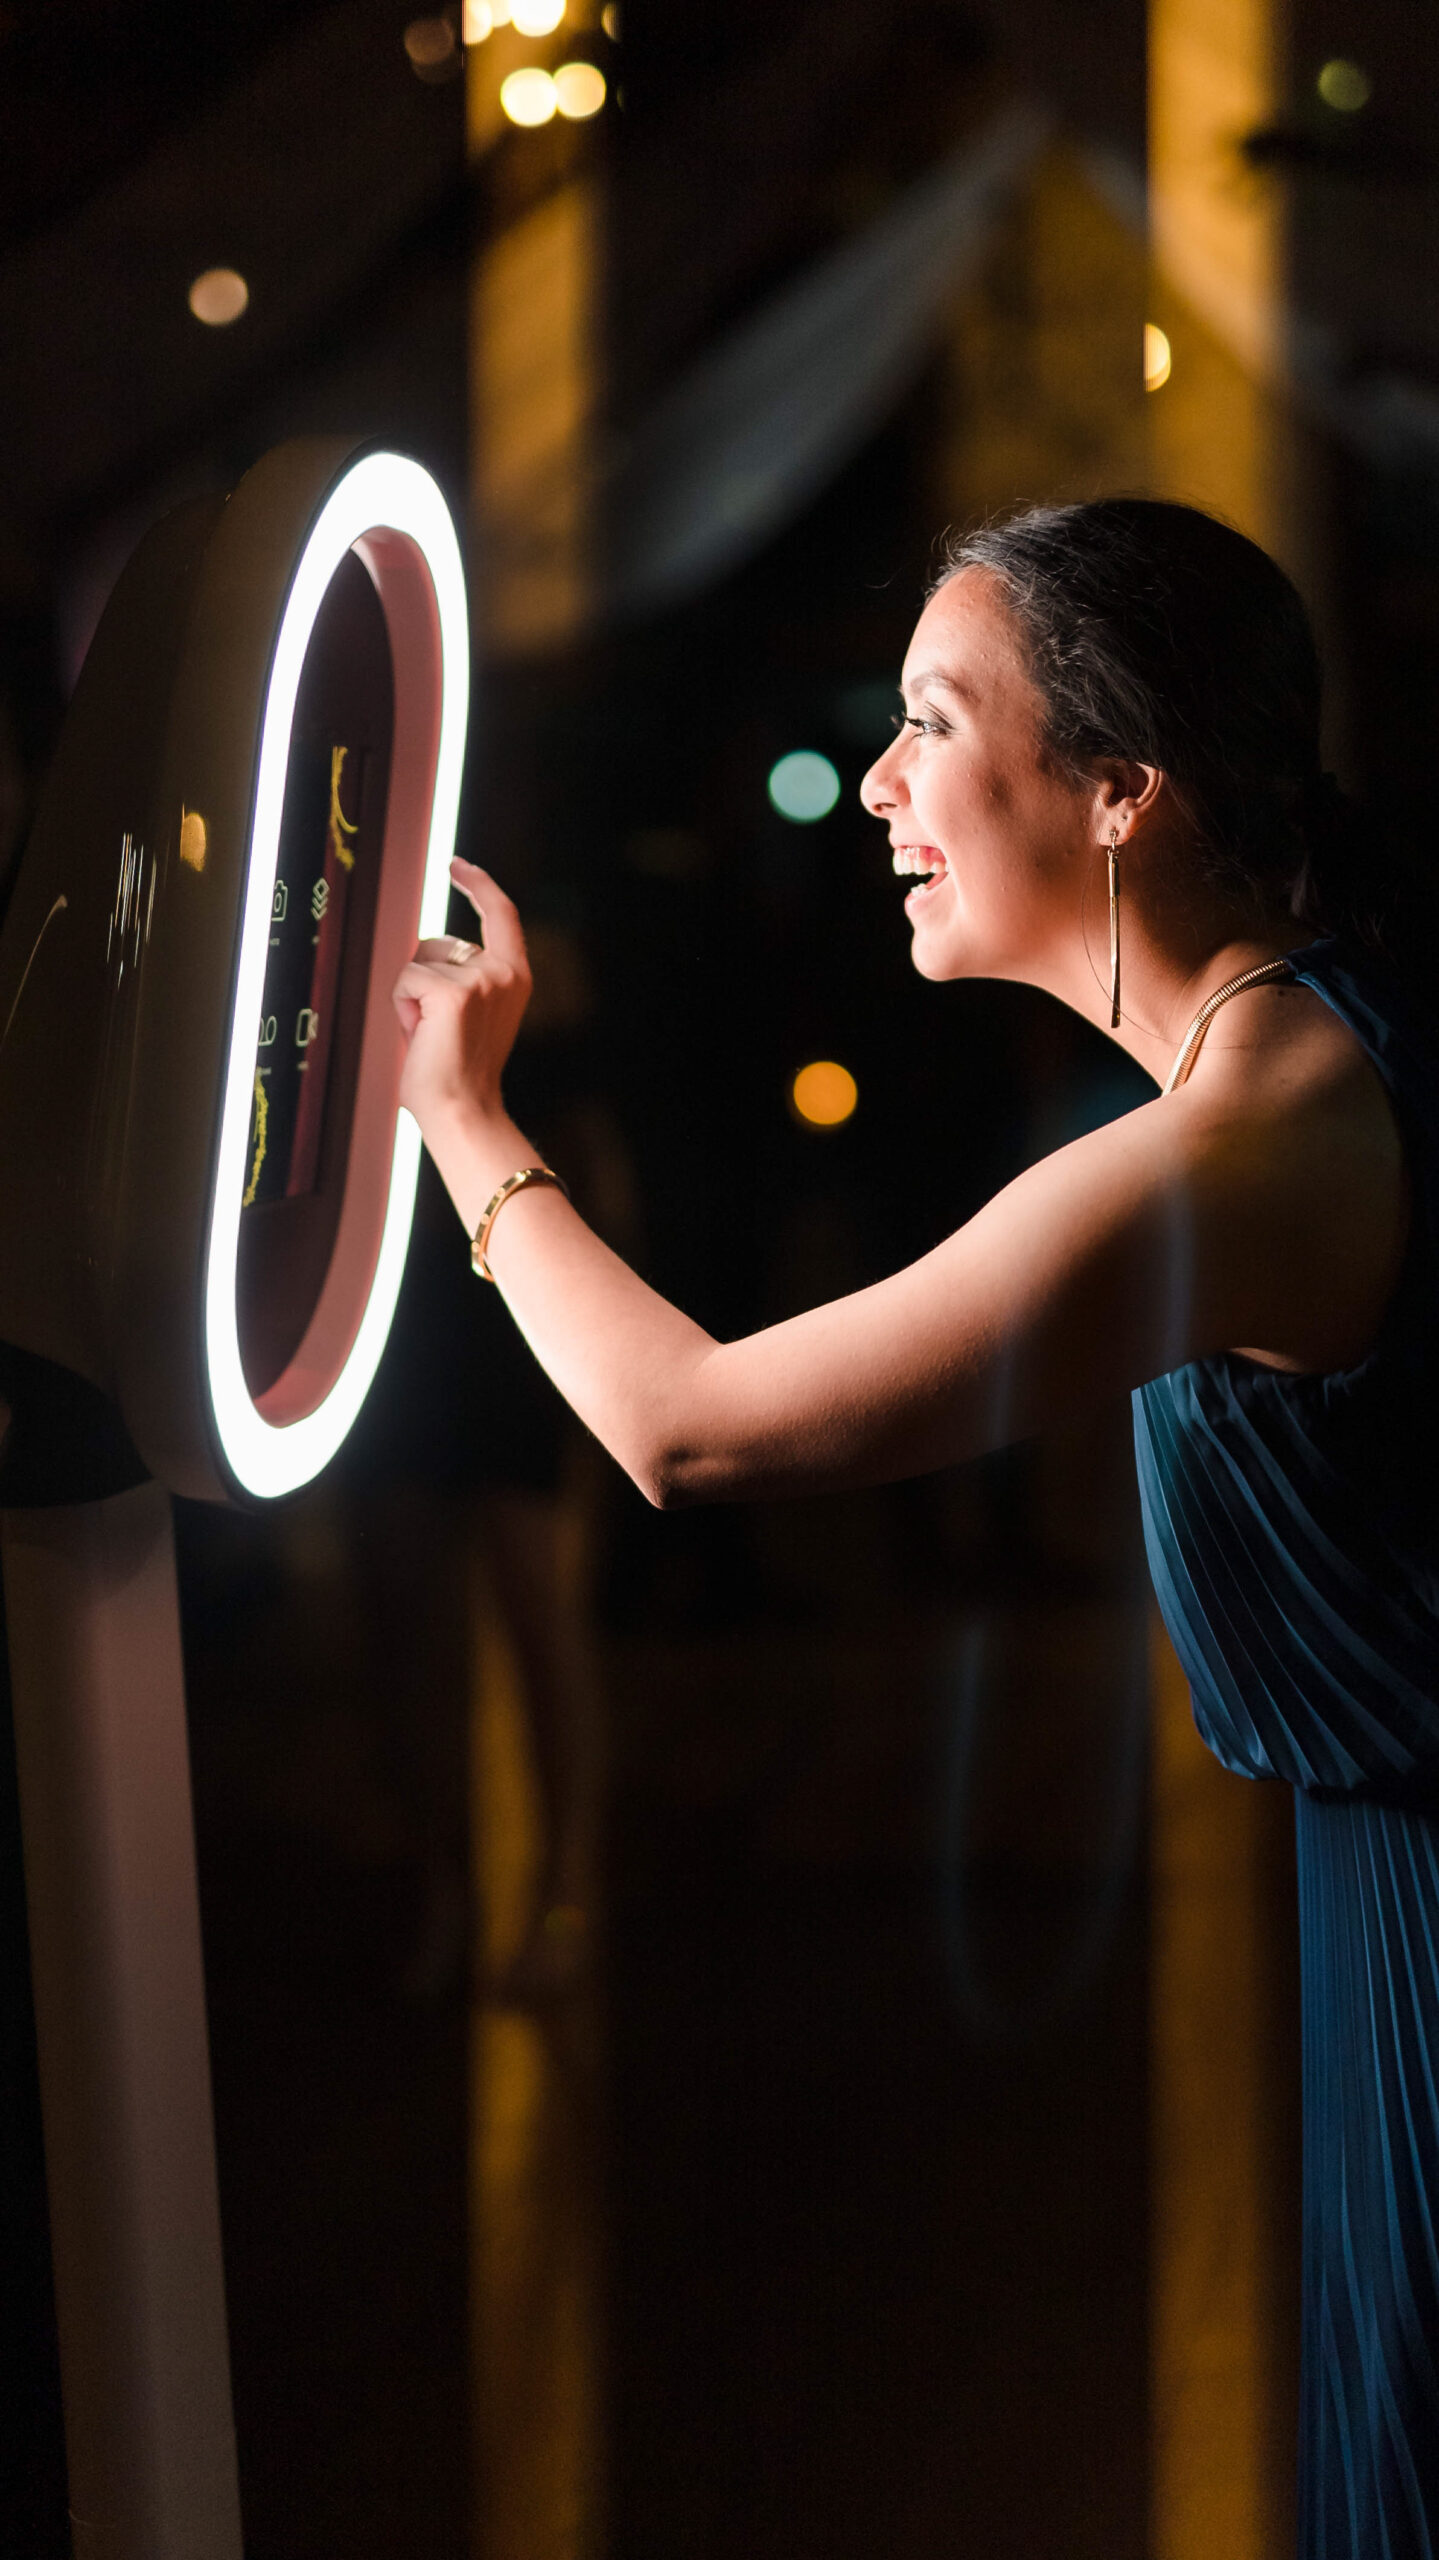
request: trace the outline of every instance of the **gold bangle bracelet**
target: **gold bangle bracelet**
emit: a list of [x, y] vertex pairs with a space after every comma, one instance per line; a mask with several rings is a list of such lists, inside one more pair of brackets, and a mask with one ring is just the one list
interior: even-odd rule
[[545, 1165], [535, 1165], [519, 1169], [501, 1184], [486, 1206], [471, 1244], [471, 1266], [476, 1275], [493, 1283], [495, 1276], [488, 1266], [486, 1254], [490, 1233], [498, 1213], [508, 1200], [525, 1187], [538, 1184], [557, 1188], [569, 1199], [568, 1187], [559, 1175]]

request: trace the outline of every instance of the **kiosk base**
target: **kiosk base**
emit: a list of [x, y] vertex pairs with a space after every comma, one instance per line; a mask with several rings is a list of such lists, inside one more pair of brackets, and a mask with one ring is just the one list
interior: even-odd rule
[[75, 2560], [241, 2560], [242, 2548], [230, 2386], [177, 1592], [169, 1496], [152, 1483], [98, 1502], [4, 1514], [0, 1517]]

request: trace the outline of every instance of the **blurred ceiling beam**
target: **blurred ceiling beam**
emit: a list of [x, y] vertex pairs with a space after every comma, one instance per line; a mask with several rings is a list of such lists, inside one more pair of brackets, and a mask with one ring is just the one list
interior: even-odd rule
[[942, 334], [954, 296], [984, 258], [1015, 197], [1031, 178], [1053, 130], [1047, 114], [1023, 101], [1009, 103], [970, 131], [956, 150], [921, 174], [863, 229], [803, 269], [700, 357], [656, 403], [630, 442], [614, 448], [605, 494], [609, 536], [605, 604], [621, 616], [676, 604], [739, 566], [805, 508], [888, 417]]

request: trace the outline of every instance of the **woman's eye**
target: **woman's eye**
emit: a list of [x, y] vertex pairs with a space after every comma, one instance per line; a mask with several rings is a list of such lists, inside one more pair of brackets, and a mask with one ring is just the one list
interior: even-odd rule
[[921, 735], [940, 734], [942, 723], [925, 715], [908, 714], [897, 718], [897, 726], [909, 727]]

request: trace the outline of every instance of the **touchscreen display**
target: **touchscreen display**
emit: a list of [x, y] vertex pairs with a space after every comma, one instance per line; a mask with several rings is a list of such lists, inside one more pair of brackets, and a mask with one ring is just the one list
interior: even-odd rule
[[244, 1207], [311, 1193], [316, 1187], [345, 938], [357, 864], [364, 859], [360, 819], [365, 757], [345, 740], [294, 739], [289, 760], [256, 1061]]
[[383, 609], [366, 568], [351, 554], [337, 568], [316, 619], [295, 699], [253, 1070], [236, 1290], [242, 1358], [251, 1394], [261, 1394], [280, 1376], [302, 1339], [324, 1283], [341, 1212], [369, 994], [375, 913], [386, 828], [394, 700], [392, 669]]

